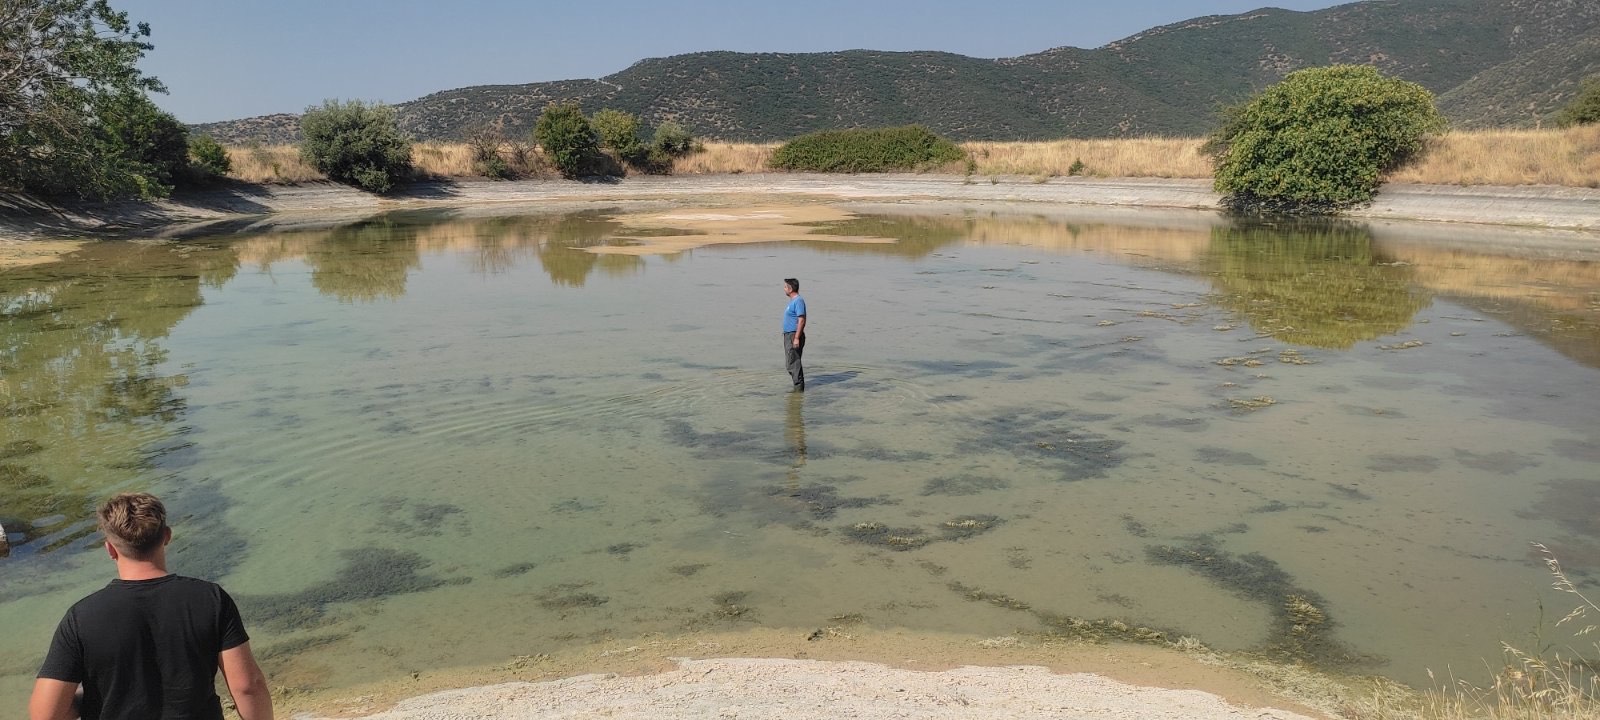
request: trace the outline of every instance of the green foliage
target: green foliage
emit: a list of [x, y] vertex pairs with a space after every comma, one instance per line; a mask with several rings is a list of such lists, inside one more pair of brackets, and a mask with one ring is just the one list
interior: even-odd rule
[[146, 92], [165, 92], [159, 80], [141, 75], [136, 62], [150, 49], [148, 25], [130, 22], [126, 13], [113, 11], [105, 0], [8, 0], [0, 3], [0, 185], [46, 195], [71, 195], [99, 199], [132, 195], [151, 197], [166, 194], [184, 166], [175, 160], [187, 152], [171, 152], [182, 143], [183, 127], [144, 98]]
[[1600, 123], [1600, 76], [1586, 79], [1577, 97], [1557, 114], [1556, 121], [1561, 127], [1570, 127], [1589, 124]]
[[695, 151], [695, 140], [691, 133], [681, 124], [672, 120], [667, 120], [658, 125], [654, 133], [651, 145], [652, 149], [670, 158], [676, 158], [685, 156]]
[[534, 139], [543, 149], [547, 158], [564, 177], [571, 178], [596, 174], [596, 169], [600, 166], [599, 137], [576, 102], [551, 103], [545, 109], [535, 126]]
[[595, 113], [590, 122], [599, 140], [600, 145], [615, 152], [622, 161], [632, 164], [644, 160], [647, 150], [640, 138], [640, 123], [638, 117], [630, 113], [608, 108]]
[[190, 139], [188, 150], [193, 170], [196, 175], [204, 179], [220, 178], [226, 176], [232, 169], [231, 160], [225, 148], [213, 138], [201, 135]]
[[1249, 212], [1329, 213], [1370, 201], [1385, 173], [1394, 169], [1421, 150], [1425, 135], [1442, 130], [1445, 123], [1435, 108], [1432, 94], [1420, 85], [1384, 76], [1370, 66], [1341, 65], [1297, 71], [1242, 105], [1228, 110], [1223, 124], [1206, 146], [1216, 165], [1215, 187], [1231, 210]]
[[161, 110], [142, 93], [127, 93], [102, 103], [97, 108], [97, 129], [98, 153], [104, 162], [114, 162], [125, 173], [140, 197], [159, 197], [167, 195], [173, 186], [189, 179], [189, 151], [187, 128], [169, 113]]
[[771, 164], [774, 168], [801, 171], [847, 173], [910, 170], [924, 165], [948, 163], [962, 160], [966, 154], [953, 143], [920, 126], [913, 125], [893, 128], [822, 131], [797, 138], [781, 146], [773, 155]]
[[301, 120], [301, 155], [307, 162], [334, 181], [351, 184], [373, 193], [384, 193], [411, 174], [411, 142], [399, 132], [393, 109], [383, 104], [369, 104], [356, 100], [345, 102], [329, 99], [320, 107], [308, 108]]
[[1068, 167], [1068, 176], [1079, 176], [1086, 175], [1088, 171], [1087, 165], [1079, 157]]

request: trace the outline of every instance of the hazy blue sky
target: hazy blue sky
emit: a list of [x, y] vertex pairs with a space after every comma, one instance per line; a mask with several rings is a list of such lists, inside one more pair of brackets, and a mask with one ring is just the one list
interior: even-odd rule
[[113, 0], [113, 6], [152, 26], [154, 48], [140, 67], [166, 82], [171, 93], [155, 100], [185, 122], [204, 122], [280, 112], [298, 112], [327, 98], [380, 100], [393, 104], [454, 87], [604, 77], [643, 59], [697, 51], [800, 52], [856, 49], [945, 51], [980, 57], [1012, 57], [1059, 46], [1096, 47], [1148, 28], [1205, 15], [1239, 13], [1267, 5], [1297, 10], [1321, 9], [1341, 3], [1328, 0], [1101, 0], [1086, 2], [1054, 0], [580, 0]]

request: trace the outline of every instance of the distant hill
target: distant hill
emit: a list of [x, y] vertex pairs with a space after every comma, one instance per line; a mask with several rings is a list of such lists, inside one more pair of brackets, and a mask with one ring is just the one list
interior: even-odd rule
[[[603, 79], [469, 87], [441, 92], [396, 105], [402, 128], [420, 140], [457, 140], [476, 125], [496, 124], [512, 136], [526, 136], [549, 101], [578, 100], [588, 112], [608, 106], [638, 114], [649, 124], [675, 118], [698, 136], [737, 141], [781, 140], [818, 129], [920, 123], [956, 139], [1029, 139], [1204, 134], [1213, 127], [1217, 108], [1243, 99], [1296, 69], [1338, 63], [1363, 63], [1421, 84], [1438, 94], [1441, 108], [1457, 127], [1530, 126], [1543, 122], [1569, 99], [1583, 77], [1600, 72], [1600, 0], [1371, 0], [1310, 12], [1264, 9], [1237, 15], [1203, 17], [1152, 29], [1094, 50], [1063, 47], [1021, 57], [991, 60], [945, 53], [856, 51], [806, 54], [707, 52], [644, 60]], [[275, 115], [194, 126], [228, 143], [284, 143], [298, 140], [297, 115]]]

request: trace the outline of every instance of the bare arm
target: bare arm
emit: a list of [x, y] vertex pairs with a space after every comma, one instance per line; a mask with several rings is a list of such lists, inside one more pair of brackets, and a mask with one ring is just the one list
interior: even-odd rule
[[73, 720], [78, 717], [73, 705], [74, 696], [78, 688], [78, 684], [40, 677], [35, 683], [29, 706], [29, 720]]
[[251, 651], [250, 646], [248, 642], [220, 653], [219, 662], [227, 686], [242, 720], [273, 720], [274, 714], [266, 679]]
[[794, 346], [798, 347], [805, 330], [806, 322], [806, 316], [801, 315], [797, 317], [797, 322], [794, 343], [793, 341]]

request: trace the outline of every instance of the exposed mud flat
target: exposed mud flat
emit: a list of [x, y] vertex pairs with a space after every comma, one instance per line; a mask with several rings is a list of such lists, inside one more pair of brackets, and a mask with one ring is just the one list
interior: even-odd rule
[[[0, 239], [152, 234], [165, 236], [209, 231], [224, 232], [352, 222], [379, 212], [407, 209], [458, 209], [489, 205], [508, 205], [529, 211], [647, 201], [693, 204], [696, 198], [735, 195], [790, 196], [852, 201], [944, 200], [966, 202], [1009, 202], [1135, 208], [1178, 208], [1217, 211], [1220, 199], [1208, 180], [1139, 178], [1125, 179], [997, 177], [980, 179], [938, 175], [860, 175], [762, 174], [744, 175], [630, 178], [608, 183], [538, 180], [419, 183], [382, 197], [331, 183], [290, 186], [247, 186], [204, 192], [153, 203], [128, 201], [85, 206], [49, 207], [30, 199], [0, 198]], [[1521, 226], [1552, 229], [1600, 231], [1600, 190], [1558, 187], [1445, 186], [1392, 184], [1384, 187], [1370, 206], [1346, 213], [1355, 218]]]

